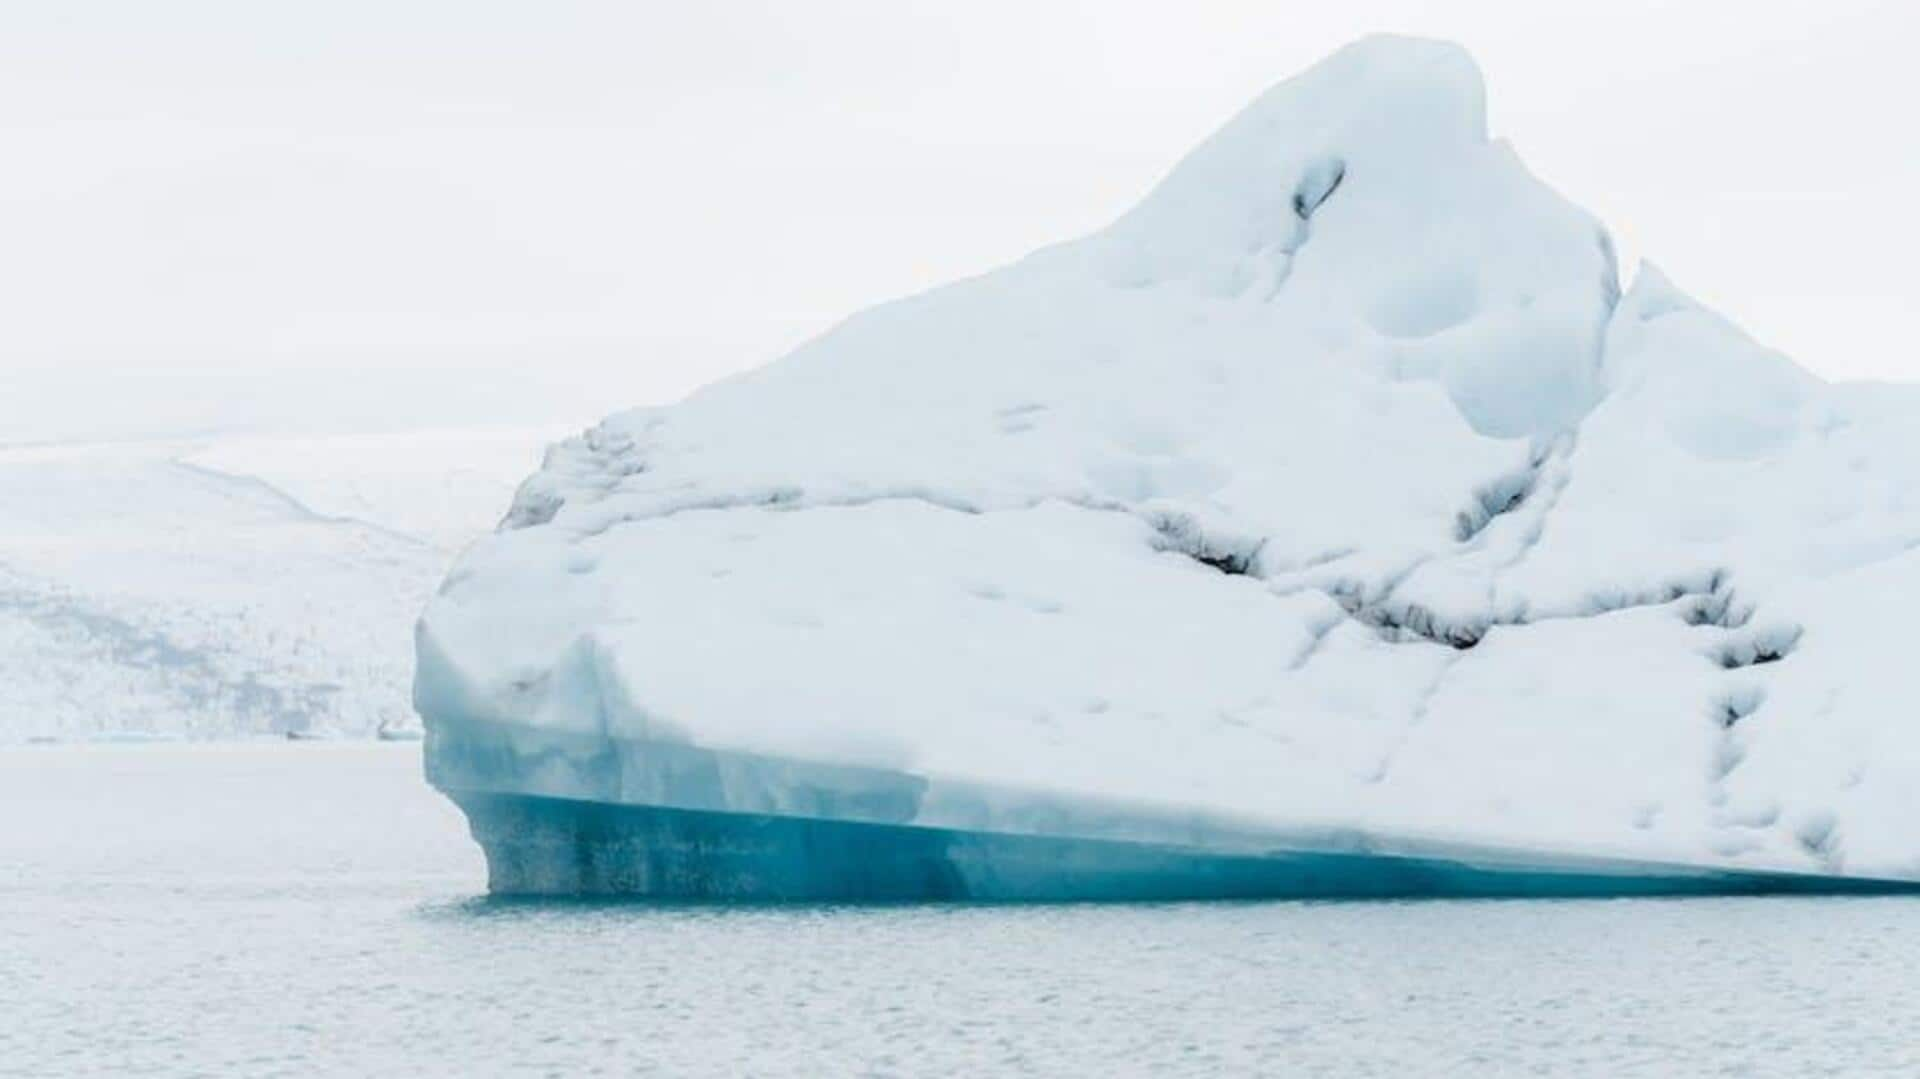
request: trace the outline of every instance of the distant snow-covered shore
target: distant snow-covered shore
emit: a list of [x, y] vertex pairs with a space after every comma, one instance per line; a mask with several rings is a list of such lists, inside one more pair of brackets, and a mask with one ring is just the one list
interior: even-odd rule
[[120, 742], [305, 737], [401, 736], [419, 728], [408, 702], [411, 623], [455, 553], [496, 522], [519, 479], [536, 464], [558, 428], [439, 429], [395, 433], [279, 436], [257, 434], [111, 442], [40, 443], [0, 449], [0, 684], [0, 743], [90, 741]]

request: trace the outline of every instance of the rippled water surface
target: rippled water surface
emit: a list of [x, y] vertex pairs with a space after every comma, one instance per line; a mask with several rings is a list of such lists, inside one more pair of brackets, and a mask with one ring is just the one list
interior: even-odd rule
[[420, 784], [415, 746], [33, 748], [0, 751], [0, 1075], [980, 1074], [1920, 1074], [1920, 900], [1905, 898], [1230, 904], [1226, 905], [716, 909], [488, 902], [481, 865], [457, 814]]

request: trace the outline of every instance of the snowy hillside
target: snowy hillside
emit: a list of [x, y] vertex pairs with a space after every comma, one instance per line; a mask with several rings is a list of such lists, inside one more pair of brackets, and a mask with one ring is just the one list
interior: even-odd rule
[[[879, 769], [982, 789], [1143, 804], [1256, 820], [1714, 862], [1920, 875], [1920, 726], [1905, 630], [1920, 596], [1920, 390], [1822, 384], [1690, 300], [1649, 267], [1622, 293], [1606, 231], [1527, 172], [1509, 146], [1486, 135], [1481, 78], [1464, 52], [1438, 43], [1373, 38], [1256, 100], [1112, 227], [988, 275], [862, 313], [778, 363], [661, 410], [622, 413], [561, 446], [520, 490], [505, 527], [466, 552], [421, 622], [416, 703], [437, 741], [474, 724], [537, 732]], [[545, 750], [520, 779], [543, 793], [604, 797], [582, 757], [571, 773]], [[779, 803], [778, 791], [702, 794], [725, 805]]]
[[380, 728], [415, 725], [407, 700], [409, 626], [455, 552], [497, 520], [514, 478], [536, 460], [546, 431], [519, 431], [273, 438], [0, 447], [0, 686], [0, 742], [43, 738], [222, 737], [295, 732], [370, 735]]

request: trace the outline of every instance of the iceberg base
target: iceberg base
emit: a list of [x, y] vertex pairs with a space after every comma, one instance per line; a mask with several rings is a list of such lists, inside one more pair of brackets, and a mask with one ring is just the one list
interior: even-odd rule
[[1882, 892], [1912, 887], [1901, 882], [1590, 859], [1498, 859], [1311, 850], [1218, 853], [1194, 847], [1100, 839], [1041, 836], [803, 817], [627, 805], [515, 794], [449, 791], [466, 813], [474, 836], [485, 850], [493, 894], [532, 896], [625, 896], [685, 900], [774, 901], [971, 901], [1158, 900], [1253, 898], [1569, 897]]

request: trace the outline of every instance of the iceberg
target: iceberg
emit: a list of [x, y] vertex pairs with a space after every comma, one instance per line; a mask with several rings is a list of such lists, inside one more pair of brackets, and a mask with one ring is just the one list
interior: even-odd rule
[[1648, 265], [1623, 292], [1605, 228], [1536, 179], [1486, 127], [1482, 78], [1459, 47], [1384, 36], [1355, 43], [1255, 100], [1111, 226], [991, 273], [862, 312], [781, 360], [662, 408], [626, 411], [552, 447], [495, 530], [464, 553], [418, 620], [414, 703], [425, 724], [427, 777], [466, 810], [497, 892], [755, 899], [1116, 898], [1277, 895], [1602, 894], [1900, 888], [1920, 878], [1920, 737], [1908, 640], [1920, 593], [1920, 387], [1823, 383], [1693, 301]]

